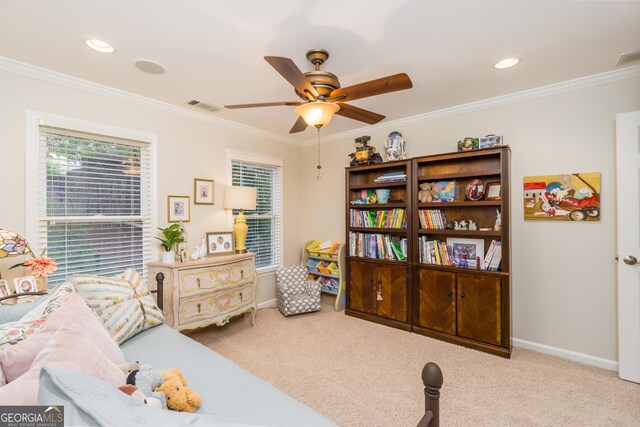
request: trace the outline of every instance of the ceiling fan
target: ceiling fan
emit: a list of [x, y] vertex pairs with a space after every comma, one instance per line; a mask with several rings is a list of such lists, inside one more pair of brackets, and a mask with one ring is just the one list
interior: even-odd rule
[[326, 50], [312, 49], [307, 52], [306, 57], [315, 66], [315, 70], [303, 73], [290, 58], [265, 55], [264, 59], [294, 87], [296, 95], [303, 101], [290, 101], [247, 104], [225, 105], [225, 108], [232, 109], [277, 106], [296, 106], [296, 113], [300, 116], [289, 133], [297, 133], [305, 130], [307, 126], [314, 126], [318, 128], [328, 123], [334, 114], [369, 124], [374, 124], [383, 120], [385, 116], [345, 103], [350, 101], [391, 92], [412, 88], [412, 82], [407, 74], [401, 73], [362, 83], [342, 88], [337, 76], [319, 68], [328, 59], [329, 54]]

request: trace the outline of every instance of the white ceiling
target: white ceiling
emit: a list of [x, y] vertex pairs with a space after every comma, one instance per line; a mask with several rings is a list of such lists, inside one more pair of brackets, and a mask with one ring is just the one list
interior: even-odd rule
[[[297, 99], [290, 85], [262, 59], [266, 55], [291, 57], [304, 72], [313, 68], [304, 55], [311, 48], [327, 49], [331, 56], [322, 68], [339, 76], [342, 87], [405, 71], [415, 84], [411, 90], [354, 101], [354, 105], [386, 115], [387, 121], [615, 69], [620, 54], [640, 49], [640, 1], [613, 1], [341, 0], [268, 0], [185, 0], [181, 1], [139, 0], [0, 0], [0, 55], [179, 106], [193, 98], [218, 105], [291, 100]], [[296, 118], [292, 106], [220, 111], [213, 115], [286, 136]], [[149, 58], [168, 67], [164, 75], [147, 75], [133, 66], [134, 59]], [[337, 116], [322, 132], [327, 135], [363, 127], [362, 123]], [[93, 52], [83, 42], [90, 37], [110, 42], [117, 51], [110, 55]], [[497, 60], [512, 56], [521, 57], [521, 63], [513, 69], [498, 71], [491, 67]], [[302, 141], [313, 136], [311, 129], [294, 136]]]

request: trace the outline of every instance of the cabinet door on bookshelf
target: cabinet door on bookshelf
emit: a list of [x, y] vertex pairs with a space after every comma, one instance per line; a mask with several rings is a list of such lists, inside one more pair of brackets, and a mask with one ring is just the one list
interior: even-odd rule
[[456, 334], [456, 274], [451, 272], [441, 271], [436, 271], [422, 268], [419, 269], [418, 278], [419, 293], [418, 322], [419, 326], [454, 335]]
[[487, 276], [462, 273], [457, 273], [457, 321], [458, 335], [491, 344], [502, 345], [501, 308], [501, 279]]
[[377, 300], [377, 308], [376, 313], [380, 316], [404, 322], [407, 322], [407, 267], [384, 264], [379, 264], [377, 267], [378, 272], [376, 293], [379, 289], [382, 300]]
[[349, 293], [349, 308], [358, 311], [372, 314], [376, 314], [376, 306], [375, 281], [376, 271], [375, 264], [367, 262], [355, 261], [349, 261], [349, 283], [348, 287]]

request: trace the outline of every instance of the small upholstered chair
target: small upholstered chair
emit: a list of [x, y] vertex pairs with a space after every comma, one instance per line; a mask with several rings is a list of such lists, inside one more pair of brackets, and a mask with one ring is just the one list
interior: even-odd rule
[[307, 268], [296, 264], [296, 266], [287, 266], [279, 268], [276, 273], [276, 278], [277, 282], [276, 287], [277, 305], [279, 310], [284, 316], [288, 316], [305, 313], [319, 311], [321, 307], [321, 286], [319, 282], [307, 279]]

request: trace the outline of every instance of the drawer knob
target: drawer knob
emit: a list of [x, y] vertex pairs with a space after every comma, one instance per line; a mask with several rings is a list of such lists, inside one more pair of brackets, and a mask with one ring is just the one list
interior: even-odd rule
[[201, 303], [198, 303], [197, 306], [198, 313], [201, 313]]
[[198, 288], [202, 287], [201, 286], [201, 278], [197, 278], [196, 280]]

